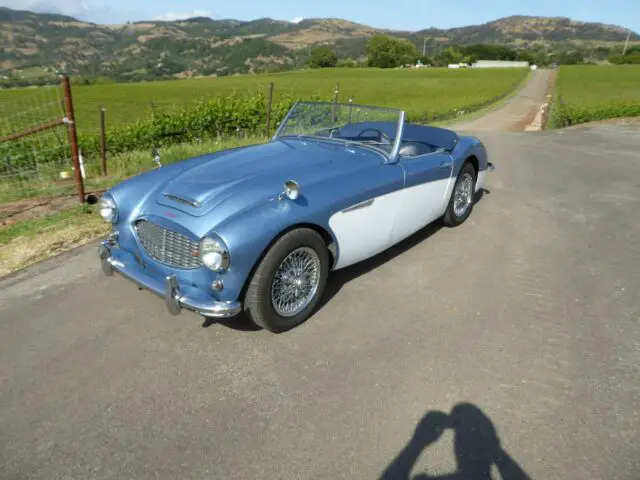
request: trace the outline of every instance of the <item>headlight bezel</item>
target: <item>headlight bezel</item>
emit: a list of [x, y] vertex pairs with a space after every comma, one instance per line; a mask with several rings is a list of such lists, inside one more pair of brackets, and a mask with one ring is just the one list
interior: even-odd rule
[[[118, 208], [113, 197], [108, 193], [104, 193], [101, 197], [99, 201], [99, 211], [100, 215], [106, 222], [111, 223], [116, 223], [118, 219]], [[109, 214], [105, 212], [111, 212]]]
[[230, 266], [231, 260], [229, 249], [222, 239], [214, 235], [207, 235], [200, 240], [199, 245], [199, 255], [204, 265], [211, 270], [215, 272], [222, 272], [227, 270]]

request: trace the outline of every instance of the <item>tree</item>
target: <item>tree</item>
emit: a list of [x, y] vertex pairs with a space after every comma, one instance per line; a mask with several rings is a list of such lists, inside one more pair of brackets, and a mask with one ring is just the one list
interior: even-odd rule
[[330, 47], [326, 46], [319, 46], [312, 49], [311, 54], [308, 61], [309, 66], [313, 68], [323, 68], [336, 67], [338, 59], [336, 54]]
[[384, 35], [375, 35], [368, 41], [367, 46], [368, 64], [370, 67], [387, 68], [391, 68], [406, 64], [414, 64], [420, 56], [418, 51], [415, 45], [407, 40], [392, 37]]

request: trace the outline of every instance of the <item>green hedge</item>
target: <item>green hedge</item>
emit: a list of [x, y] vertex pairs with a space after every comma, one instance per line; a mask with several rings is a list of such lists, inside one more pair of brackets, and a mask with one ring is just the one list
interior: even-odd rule
[[[224, 138], [234, 136], [253, 136], [266, 134], [266, 100], [264, 90], [250, 95], [232, 95], [199, 101], [186, 108], [174, 108], [158, 110], [144, 119], [107, 131], [107, 149], [110, 155], [137, 150], [151, 149], [212, 138]], [[21, 140], [0, 144], [0, 158], [4, 159], [0, 166], [0, 175], [29, 170], [34, 163], [42, 164], [60, 164], [63, 156], [63, 144], [50, 139], [50, 144], [38, 144], [35, 148], [32, 139], [28, 137]], [[271, 134], [298, 98], [291, 95], [283, 95], [272, 105], [271, 124]], [[89, 161], [100, 156], [100, 138], [99, 133], [79, 136], [79, 146], [84, 157]], [[325, 100], [315, 93], [310, 100]], [[66, 137], [63, 130], [59, 136]]]
[[552, 128], [559, 128], [594, 121], [616, 118], [640, 116], [640, 66], [633, 65], [613, 66], [563, 66], [559, 69], [548, 126]]

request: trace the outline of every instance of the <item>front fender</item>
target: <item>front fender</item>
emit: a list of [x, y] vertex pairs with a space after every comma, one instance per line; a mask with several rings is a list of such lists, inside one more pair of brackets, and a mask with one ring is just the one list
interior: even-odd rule
[[298, 225], [306, 225], [314, 227], [328, 233], [335, 240], [331, 234], [324, 214], [309, 208], [307, 197], [302, 196], [294, 201], [287, 198], [280, 199], [276, 195], [272, 199], [252, 209], [230, 219], [216, 226], [212, 231], [224, 241], [229, 249], [231, 257], [230, 268], [218, 276], [223, 281], [224, 287], [219, 296], [222, 301], [231, 301], [240, 299], [245, 285], [256, 266], [264, 254], [277, 238], [284, 232]]

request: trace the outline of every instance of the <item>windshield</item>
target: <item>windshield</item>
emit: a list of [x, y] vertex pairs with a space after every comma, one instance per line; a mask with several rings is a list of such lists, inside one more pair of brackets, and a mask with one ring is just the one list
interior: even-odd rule
[[399, 128], [403, 120], [403, 111], [351, 104], [321, 103], [299, 103], [295, 104], [283, 121], [276, 134], [275, 138], [290, 137], [309, 137], [335, 140], [364, 145], [381, 150], [388, 155], [392, 153]]

